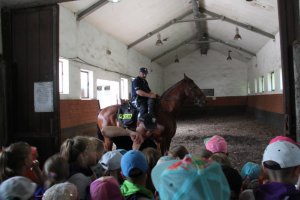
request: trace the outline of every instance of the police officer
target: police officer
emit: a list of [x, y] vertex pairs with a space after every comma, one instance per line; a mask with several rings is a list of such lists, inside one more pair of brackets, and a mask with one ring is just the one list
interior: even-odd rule
[[147, 68], [142, 67], [139, 71], [139, 75], [133, 80], [132, 85], [132, 101], [139, 109], [139, 120], [143, 120], [147, 113], [150, 115], [152, 123], [154, 124], [156, 123], [156, 119], [154, 116], [154, 110], [155, 104], [156, 94], [152, 92], [150, 88], [146, 79], [148, 72]]

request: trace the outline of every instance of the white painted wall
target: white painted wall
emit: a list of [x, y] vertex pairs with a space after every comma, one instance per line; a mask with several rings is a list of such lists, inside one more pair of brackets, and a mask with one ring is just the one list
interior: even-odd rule
[[243, 96], [247, 95], [247, 64], [235, 59], [228, 61], [225, 59], [228, 57], [213, 50], [209, 50], [207, 56], [201, 56], [198, 49], [195, 52], [183, 58], [181, 58], [179, 63], [174, 63], [170, 65], [165, 67], [164, 72], [164, 85], [166, 89], [183, 78], [184, 73], [189, 77], [202, 89], [214, 89], [216, 97], [227, 96]]
[[[104, 32], [95, 28], [84, 20], [77, 22], [75, 14], [60, 5], [60, 56], [67, 58], [79, 58], [91, 65], [88, 65], [70, 60], [70, 94], [66, 95], [60, 95], [62, 99], [80, 99], [80, 69], [86, 69], [94, 72], [94, 97], [96, 97], [96, 80], [101, 79], [119, 81], [121, 77], [128, 78], [137, 76], [139, 67], [144, 66], [150, 68], [150, 72], [148, 76], [148, 81], [152, 90], [159, 94], [161, 94], [168, 88], [182, 79], [184, 73], [195, 81], [198, 86], [203, 89], [215, 89], [215, 97], [228, 96], [247, 96], [247, 84], [249, 80], [251, 95], [254, 94], [254, 79], [258, 80], [259, 76], [263, 75], [266, 77], [271, 71], [275, 71], [276, 81], [276, 92], [283, 93], [280, 89], [280, 79], [281, 61], [279, 35], [277, 33], [275, 41], [271, 40], [257, 53], [257, 57], [253, 57], [247, 64], [235, 59], [229, 61], [225, 60], [227, 56], [210, 49], [207, 56], [201, 56], [198, 49], [192, 54], [180, 59], [180, 63], [173, 63], [163, 68], [155, 63], [151, 63], [150, 59], [140, 54], [132, 49], [128, 50], [126, 45], [108, 35]], [[111, 55], [106, 55], [106, 50], [111, 50]], [[267, 80], [265, 80], [265, 91], [267, 91]]]
[[[126, 45], [108, 35], [104, 32], [95, 28], [84, 20], [77, 22], [74, 13], [62, 6], [60, 6], [60, 34], [59, 32], [60, 39], [59, 44], [60, 56], [66, 58], [70, 58], [70, 94], [66, 94], [60, 95], [61, 99], [80, 99], [80, 69], [86, 69], [94, 72], [94, 97], [96, 97], [96, 80], [101, 79], [119, 81], [121, 77], [128, 78], [137, 76], [139, 67], [148, 67], [151, 71], [149, 74], [147, 79], [152, 90], [160, 94], [163, 92], [163, 74], [162, 69], [157, 63], [150, 63], [150, 59], [140, 54], [132, 49], [128, 50]], [[106, 55], [106, 50], [111, 50], [111, 55]], [[85, 62], [89, 64], [84, 64]]]
[[247, 64], [249, 65], [248, 72], [248, 79], [250, 86], [250, 94], [253, 95], [255, 94], [254, 85], [254, 81], [256, 78], [256, 82], [260, 76], [262, 76], [267, 77], [268, 73], [272, 72], [273, 70], [275, 73], [275, 91], [271, 92], [267, 91], [268, 85], [267, 79], [265, 82], [265, 86], [264, 84], [265, 92], [263, 93], [267, 94], [282, 93], [281, 84], [281, 74], [280, 72], [282, 67], [281, 62], [280, 40], [280, 36], [278, 32], [275, 36], [275, 40], [272, 39], [268, 41], [268, 43], [258, 52], [256, 57], [253, 57], [251, 61]]

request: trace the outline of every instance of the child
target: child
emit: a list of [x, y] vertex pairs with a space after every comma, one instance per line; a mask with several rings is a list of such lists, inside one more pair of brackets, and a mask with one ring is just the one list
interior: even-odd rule
[[92, 182], [90, 186], [90, 194], [91, 200], [102, 200], [100, 199], [107, 200], [124, 200], [124, 198], [122, 195], [120, 190], [120, 186], [118, 182], [114, 177], [110, 176], [104, 176]]
[[243, 180], [242, 189], [242, 190], [249, 189], [255, 189], [260, 186], [259, 179], [260, 178], [262, 171], [261, 166], [255, 163], [251, 162], [247, 162], [242, 168], [241, 172], [241, 176]]
[[93, 171], [89, 168], [88, 163], [90, 159], [89, 154], [93, 149], [91, 143], [90, 139], [88, 137], [80, 136], [75, 136], [77, 137], [67, 139], [62, 145], [61, 148], [61, 154], [68, 162], [70, 167], [69, 170], [70, 176], [68, 179], [69, 182], [75, 184], [80, 195], [80, 199], [87, 199], [89, 194], [88, 192], [89, 190], [89, 186], [92, 181], [92, 178], [94, 175]]
[[268, 182], [260, 186], [255, 190], [246, 190], [241, 194], [240, 199], [247, 199], [270, 200], [268, 199], [277, 200], [286, 199], [293, 200], [300, 199], [300, 191], [294, 186], [297, 184], [298, 178], [300, 174], [300, 150], [299, 146], [292, 142], [284, 140], [278, 140], [269, 144], [264, 151], [262, 163], [265, 171], [269, 178]]
[[49, 188], [45, 193], [42, 199], [45, 200], [77, 200], [79, 199], [79, 195], [77, 189], [75, 185], [71, 183], [65, 182], [66, 183], [62, 183], [56, 184]]
[[231, 163], [227, 155], [223, 153], [215, 153], [211, 155], [209, 159], [217, 162], [221, 164], [222, 165], [230, 167], [232, 167]]
[[18, 142], [12, 144], [8, 147], [3, 150], [0, 154], [0, 183], [9, 178], [15, 176], [25, 176], [27, 170], [30, 170], [32, 166], [32, 159], [31, 148], [29, 144], [25, 142]]
[[142, 151], [146, 159], [148, 164], [147, 179], [146, 188], [150, 189], [154, 194], [155, 190], [155, 189], [152, 182], [151, 177], [151, 172], [154, 167], [161, 156], [161, 154], [157, 149], [150, 147], [146, 147], [148, 148], [143, 149], [143, 151]]
[[215, 153], [223, 153], [227, 155], [228, 155], [228, 146], [226, 140], [222, 137], [218, 135], [214, 135], [213, 137], [207, 138], [204, 141], [205, 146], [207, 150], [208, 150], [214, 154]]
[[31, 168], [26, 171], [25, 176], [26, 177], [30, 179], [34, 182], [41, 186], [42, 186], [44, 181], [43, 178], [42, 172], [39, 166], [38, 156], [38, 152], [36, 147], [35, 146], [31, 146], [31, 151], [33, 163]]
[[148, 164], [143, 153], [137, 150], [131, 150], [124, 154], [121, 160], [121, 170], [123, 175], [126, 179], [122, 185], [121, 187], [121, 191], [126, 200], [133, 199], [138, 199], [142, 198], [146, 200], [150, 200], [153, 198], [153, 194], [150, 190], [145, 187], [146, 185], [147, 176]]
[[89, 151], [89, 155], [88, 157], [90, 158], [87, 164], [87, 165], [92, 166], [96, 165], [101, 158], [103, 154], [104, 150], [104, 146], [102, 141], [97, 138], [93, 137], [89, 137], [91, 144], [91, 151]]
[[204, 160], [208, 160], [213, 154], [213, 153], [205, 148], [202, 147], [198, 152], [197, 155], [204, 159]]
[[16, 199], [25, 200], [32, 199], [33, 197], [34, 191], [36, 190], [37, 184], [33, 182], [29, 179], [25, 177], [21, 176], [15, 176], [13, 177], [8, 179], [1, 183], [0, 188], [0, 199], [3, 200], [10, 200]]
[[167, 155], [169, 156], [173, 156], [176, 159], [180, 160], [184, 158], [185, 156], [185, 155], [189, 154], [188, 150], [182, 145], [178, 145], [171, 147], [169, 150]]
[[45, 181], [44, 186], [46, 190], [55, 184], [56, 184], [64, 182], [68, 179], [69, 175], [69, 165], [66, 159], [60, 155], [59, 154], [55, 154], [47, 159], [44, 165], [43, 173], [45, 177]]
[[105, 170], [104, 173], [105, 176], [113, 176], [117, 181], [118, 179], [119, 184], [121, 184], [123, 183], [123, 179], [121, 175], [121, 159], [123, 155], [117, 150], [112, 150], [114, 151], [109, 151], [104, 154], [99, 162], [104, 170]]
[[230, 197], [230, 190], [228, 184], [220, 166], [217, 162], [205, 161], [200, 157], [194, 156], [189, 154], [185, 156], [183, 160], [174, 160], [166, 161], [162, 163], [155, 166], [152, 171], [151, 175], [153, 183], [155, 187], [159, 194], [160, 199], [165, 200], [205, 200], [228, 200]]

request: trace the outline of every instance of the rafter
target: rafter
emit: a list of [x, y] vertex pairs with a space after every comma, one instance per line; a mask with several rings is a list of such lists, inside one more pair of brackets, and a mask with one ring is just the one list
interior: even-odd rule
[[151, 58], [151, 62], [155, 61], [164, 56], [165, 55], [166, 55], [171, 52], [177, 49], [181, 46], [187, 44], [188, 44], [195, 39], [196, 39], [196, 35], [194, 36], [193, 36], [190, 38], [175, 46], [168, 50], [157, 56], [152, 59]]
[[255, 27], [248, 24], [245, 24], [229, 18], [225, 16], [220, 15], [216, 13], [209, 11], [204, 8], [199, 8], [201, 12], [202, 12], [213, 17], [217, 17], [221, 18], [225, 21], [229, 23], [234, 24], [238, 26], [242, 27], [248, 30], [262, 35], [272, 39], [275, 39], [275, 36], [272, 34]]
[[98, 1], [89, 7], [82, 11], [77, 14], [77, 21], [79, 21], [86, 17], [86, 16], [90, 15], [90, 14], [98, 9], [108, 3], [108, 1], [106, 0], [100, 0]]
[[213, 40], [217, 42], [221, 43], [230, 47], [238, 50], [248, 54], [252, 56], [256, 56], [256, 54], [252, 52], [237, 46], [230, 44], [219, 39], [217, 39], [213, 37], [209, 36], [209, 39]]
[[189, 11], [185, 13], [177, 18], [174, 19], [170, 21], [156, 29], [148, 33], [147, 34], [140, 38], [128, 45], [128, 48], [130, 48], [147, 39], [157, 33], [161, 31], [175, 23], [176, 23], [177, 20], [180, 20], [186, 17], [187, 16], [192, 14], [192, 11]]
[[218, 42], [225, 45], [240, 51], [248, 54], [252, 56], [256, 56], [256, 54], [243, 48], [233, 45], [223, 41], [224, 40], [217, 39], [213, 37], [207, 37], [211, 40], [205, 41], [194, 41], [197, 37], [196, 35], [192, 37], [179, 44], [168, 50], [157, 56], [152, 59], [151, 58], [151, 62], [153, 62], [168, 54], [173, 51], [184, 45], [189, 44], [202, 44], [207, 43]]

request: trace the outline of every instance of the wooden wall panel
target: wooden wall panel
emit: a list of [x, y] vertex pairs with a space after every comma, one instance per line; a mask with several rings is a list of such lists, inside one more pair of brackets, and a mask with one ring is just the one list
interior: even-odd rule
[[247, 106], [260, 110], [271, 112], [275, 113], [284, 114], [283, 95], [281, 94], [273, 94], [271, 95], [264, 95], [248, 96], [248, 99]]
[[247, 96], [233, 96], [229, 97], [217, 97], [214, 99], [210, 97], [207, 98], [207, 102], [206, 106], [210, 107], [211, 106], [243, 106], [247, 105]]
[[96, 127], [97, 117], [100, 107], [99, 106], [99, 101], [97, 100], [60, 100], [60, 120], [61, 128], [69, 128], [78, 126], [91, 123], [95, 123]]

